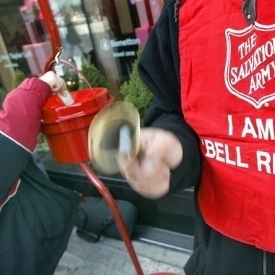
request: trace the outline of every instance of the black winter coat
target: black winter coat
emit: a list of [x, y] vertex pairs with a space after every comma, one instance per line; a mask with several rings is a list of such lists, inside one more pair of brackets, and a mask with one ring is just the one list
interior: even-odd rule
[[[34, 162], [31, 154], [5, 136], [0, 134], [0, 167], [6, 167], [0, 170], [0, 179], [6, 177], [11, 183], [18, 174], [21, 180], [16, 194], [10, 198], [8, 202], [2, 206], [0, 217], [0, 260], [1, 274], [6, 275], [52, 275], [61, 257], [65, 250], [74, 225], [76, 212], [80, 201], [77, 195], [71, 191], [54, 184], [44, 175]], [[9, 162], [8, 166], [3, 162]]]
[[35, 164], [31, 153], [35, 147], [40, 126], [42, 114], [41, 110], [51, 93], [50, 86], [37, 78], [25, 79], [22, 84], [8, 94], [3, 104], [3, 108], [0, 112], [0, 235], [0, 274], [7, 275], [52, 275], [61, 257], [65, 250], [74, 225], [78, 208], [80, 201], [79, 196], [72, 191], [52, 183], [42, 171]]

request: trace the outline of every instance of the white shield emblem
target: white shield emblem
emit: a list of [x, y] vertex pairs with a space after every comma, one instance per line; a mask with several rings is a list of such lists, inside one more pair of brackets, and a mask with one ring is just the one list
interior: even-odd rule
[[224, 72], [224, 77], [227, 88], [232, 94], [242, 99], [251, 104], [258, 109], [264, 104], [275, 99], [275, 25], [262, 25], [256, 22], [255, 25], [251, 25], [247, 28], [242, 30], [227, 29], [225, 32], [227, 46], [225, 71]]

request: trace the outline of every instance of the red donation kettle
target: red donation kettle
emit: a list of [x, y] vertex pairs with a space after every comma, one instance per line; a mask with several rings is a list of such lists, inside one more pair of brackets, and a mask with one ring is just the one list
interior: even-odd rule
[[88, 142], [88, 133], [90, 124], [94, 117], [101, 109], [114, 101], [114, 97], [109, 92], [106, 88], [90, 88], [76, 91], [70, 93], [74, 101], [73, 105], [65, 105], [60, 98], [56, 95], [51, 96], [46, 103], [43, 109], [43, 116], [41, 128], [41, 131], [45, 136], [53, 156], [57, 162], [66, 163], [72, 163], [85, 162], [89, 161]]

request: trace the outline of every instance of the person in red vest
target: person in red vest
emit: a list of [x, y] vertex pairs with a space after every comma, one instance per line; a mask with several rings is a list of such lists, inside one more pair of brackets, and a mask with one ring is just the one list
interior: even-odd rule
[[187, 187], [195, 186], [196, 229], [194, 235], [194, 246], [193, 253], [184, 268], [186, 275], [275, 274], [275, 111], [275, 5], [274, 1], [258, 0], [207, 1], [201, 0], [167, 0], [157, 23], [151, 32], [139, 63], [139, 73], [144, 82], [154, 95], [155, 100], [147, 113], [141, 135], [141, 147], [138, 156], [131, 161], [120, 160], [121, 170], [134, 190], [146, 197], [154, 199]]

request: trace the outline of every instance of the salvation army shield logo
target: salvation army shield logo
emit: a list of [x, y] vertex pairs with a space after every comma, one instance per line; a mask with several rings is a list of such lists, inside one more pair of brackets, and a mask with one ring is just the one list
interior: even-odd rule
[[225, 32], [227, 49], [226, 54], [226, 62], [224, 74], [225, 83], [230, 93], [251, 104], [258, 109], [264, 104], [275, 99], [275, 25], [262, 25], [256, 22], [252, 25], [242, 30], [227, 29]]

